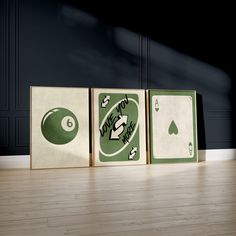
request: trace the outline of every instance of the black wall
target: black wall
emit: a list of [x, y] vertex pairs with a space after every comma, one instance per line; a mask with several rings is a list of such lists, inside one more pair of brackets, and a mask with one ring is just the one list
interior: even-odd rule
[[198, 111], [199, 149], [224, 148], [235, 148], [234, 131], [234, 90], [235, 84], [233, 79], [235, 75], [231, 59], [233, 41], [223, 40], [216, 35], [182, 31], [158, 31], [154, 23], [150, 23], [148, 28], [141, 26], [134, 16], [130, 20], [122, 14], [119, 10], [115, 11], [110, 8], [109, 13], [95, 6], [91, 7], [91, 3], [80, 5], [72, 1], [28, 0], [0, 0], [0, 115], [0, 155], [29, 154], [29, 86], [36, 85], [58, 86], [95, 87], [151, 88], [170, 89], [187, 89], [198, 90]]

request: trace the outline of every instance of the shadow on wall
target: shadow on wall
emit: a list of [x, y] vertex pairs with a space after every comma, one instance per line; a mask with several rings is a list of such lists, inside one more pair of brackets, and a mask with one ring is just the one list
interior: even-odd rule
[[[199, 149], [210, 149], [231, 148], [234, 146], [233, 141], [233, 124], [232, 117], [233, 111], [230, 97], [231, 95], [231, 79], [224, 71], [205, 63], [180, 53], [157, 42], [152, 40], [150, 40], [143, 38], [141, 60], [146, 66], [142, 65], [142, 79], [141, 83], [143, 88], [173, 89], [186, 90], [197, 90], [198, 128], [198, 137]], [[131, 34], [134, 39], [134, 33], [117, 27], [114, 31], [114, 37], [117, 43], [116, 46], [120, 49], [126, 50], [129, 53], [135, 55], [132, 47], [128, 46], [130, 41], [129, 38]]]
[[232, 148], [233, 144], [232, 130], [233, 126], [232, 117], [232, 106], [230, 97], [231, 93], [231, 79], [224, 71], [205, 63], [180, 53], [172, 49], [162, 45], [154, 41], [150, 41], [149, 46], [150, 61], [148, 77], [148, 88], [173, 89], [185, 89], [196, 90], [198, 94], [197, 98], [198, 106], [198, 123], [199, 149]]
[[[58, 9], [58, 16], [51, 19], [48, 25], [48, 19], [44, 19], [40, 16], [34, 16], [43, 20], [40, 22], [35, 21], [35, 25], [38, 35], [30, 35], [34, 44], [30, 50], [31, 45], [28, 45], [28, 51], [23, 53], [32, 59], [25, 70], [30, 70], [33, 75], [37, 65], [37, 73], [33, 78], [35, 84], [44, 84], [62, 86], [108, 87], [117, 87], [140, 88], [140, 62], [139, 57], [140, 37], [136, 34], [129, 32], [123, 29], [119, 29], [108, 26], [103, 23], [95, 17], [74, 7], [65, 5], [61, 5]], [[117, 40], [120, 34], [125, 35], [124, 40], [124, 48], [117, 46]], [[36, 49], [35, 42], [40, 43]], [[38, 54], [38, 57], [33, 56]]]
[[32, 9], [30, 21], [27, 14], [22, 14], [20, 36], [21, 49], [19, 57], [20, 65], [19, 81], [20, 81], [19, 102], [24, 107], [29, 108], [28, 90], [30, 85], [65, 86], [98, 87], [148, 88], [169, 89], [183, 89], [196, 90], [198, 94], [198, 121], [199, 149], [220, 148], [232, 148], [232, 127], [230, 95], [231, 89], [231, 80], [226, 73], [212, 66], [182, 54], [155, 41], [120, 27], [109, 26], [94, 16], [84, 12], [73, 6], [55, 3], [42, 7], [40, 1], [35, 2], [25, 1], [31, 6], [22, 10]]

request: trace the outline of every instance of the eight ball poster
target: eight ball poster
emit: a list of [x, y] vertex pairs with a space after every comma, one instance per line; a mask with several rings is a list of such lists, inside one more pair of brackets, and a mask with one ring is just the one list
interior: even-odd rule
[[89, 167], [89, 92], [88, 88], [76, 88], [54, 87], [47, 87], [33, 86], [31, 89], [31, 156], [31, 168], [34, 169], [53, 168], [72, 167]]

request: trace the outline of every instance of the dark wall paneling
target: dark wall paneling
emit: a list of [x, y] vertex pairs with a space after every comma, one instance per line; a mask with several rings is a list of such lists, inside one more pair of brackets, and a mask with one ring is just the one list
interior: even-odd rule
[[[232, 105], [230, 100], [231, 88], [231, 78], [223, 71], [208, 64], [195, 59], [180, 53], [168, 47], [154, 41], [150, 40], [149, 45], [149, 61], [148, 84], [149, 88], [170, 89], [179, 89], [196, 90], [201, 95], [202, 103], [202, 107], [197, 108], [203, 110], [203, 120], [198, 120], [199, 124], [199, 128], [205, 128], [205, 131], [199, 130], [199, 134], [205, 134], [205, 137], [199, 136], [199, 149], [210, 148], [231, 148], [232, 146]], [[204, 121], [204, 125], [200, 123]]]
[[[22, 84], [22, 80], [20, 76], [20, 52], [25, 50], [21, 47], [20, 42], [20, 33], [21, 17], [20, 19], [21, 14], [22, 4], [22, 0], [16, 0], [14, 2], [15, 4], [15, 8], [13, 20], [14, 20], [14, 43], [15, 47], [13, 52], [15, 60], [12, 64], [14, 66], [14, 70], [15, 74], [14, 73], [15, 81], [14, 79], [15, 95], [15, 109], [17, 110], [24, 111], [28, 111], [29, 109], [26, 102], [22, 100], [21, 91], [24, 86], [24, 84]], [[29, 93], [28, 90], [24, 96], [27, 96]]]
[[16, 147], [28, 147], [29, 145], [29, 135], [25, 135], [28, 134], [29, 134], [29, 119], [28, 115], [27, 117], [21, 116], [23, 117], [15, 117], [15, 139], [16, 137], [15, 142]]
[[8, 128], [9, 124], [8, 117], [0, 117], [0, 131], [1, 129], [0, 136], [0, 147], [3, 148], [7, 148], [8, 146], [8, 141], [9, 143], [8, 138], [9, 138], [8, 133], [9, 132]]
[[140, 33], [132, 31], [118, 24], [114, 25], [104, 21], [102, 18], [83, 10], [78, 2], [58, 0], [1, 0], [0, 5], [0, 127], [0, 154], [29, 154], [29, 89], [30, 85], [56, 86], [131, 88], [187, 89], [197, 90], [200, 102], [198, 106], [199, 114], [199, 126], [200, 148], [233, 148], [232, 116], [232, 81], [224, 71], [178, 52]]
[[232, 125], [232, 112], [230, 111], [220, 110], [216, 111], [209, 111], [205, 112], [205, 130], [207, 143], [207, 147], [215, 148], [216, 150], [219, 146], [222, 148], [228, 148], [230, 147], [233, 140], [232, 133], [231, 135]]
[[19, 15], [19, 37], [20, 45], [17, 58], [19, 57], [19, 73], [16, 77], [16, 92], [17, 108], [24, 109], [28, 109], [29, 105], [28, 89], [30, 85], [72, 86], [97, 87], [120, 87], [137, 88], [141, 86], [141, 62], [139, 57], [142, 39], [140, 35], [134, 33], [119, 27], [111, 27], [106, 25], [93, 16], [86, 13], [74, 7], [54, 1], [27, 1], [22, 1]]
[[0, 109], [1, 111], [6, 110], [8, 110], [9, 101], [8, 98], [9, 95], [8, 90], [8, 46], [9, 35], [8, 33], [9, 26], [8, 5], [7, 0], [2, 0], [4, 1], [0, 1], [0, 24], [1, 22], [0, 33], [1, 37], [0, 38], [0, 49], [1, 47], [0, 53], [1, 51], [0, 58], [0, 77], [1, 75], [0, 84]]
[[[27, 0], [6, 0], [1, 11], [1, 30], [5, 36], [1, 38], [1, 46], [5, 51], [1, 55], [1, 88], [0, 117], [4, 116], [9, 118], [9, 147], [3, 152], [6, 154], [29, 154], [29, 89], [30, 85], [55, 86], [95, 87], [140, 88], [145, 87], [145, 68], [142, 68], [144, 60], [143, 53], [145, 53], [143, 36], [121, 27], [114, 27], [108, 25], [92, 15], [83, 11], [64, 2], [49, 0], [37, 0], [33, 1]], [[9, 95], [9, 111], [2, 113], [6, 107], [8, 95]], [[7, 93], [8, 89], [8, 84], [10, 93]]]

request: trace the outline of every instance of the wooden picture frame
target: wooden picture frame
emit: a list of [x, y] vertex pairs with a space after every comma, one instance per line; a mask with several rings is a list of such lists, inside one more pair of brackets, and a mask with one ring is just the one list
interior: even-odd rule
[[89, 167], [89, 88], [51, 87], [32, 86], [30, 89], [30, 157], [31, 169], [57, 168], [76, 167]]
[[93, 139], [92, 143], [93, 151], [93, 166], [125, 165], [147, 164], [146, 153], [146, 133], [145, 110], [145, 90], [135, 89], [103, 89], [101, 88], [97, 89], [95, 88], [91, 90], [92, 96], [92, 123]]
[[149, 111], [148, 123], [149, 123], [148, 135], [149, 143], [149, 159], [151, 164], [156, 163], [170, 163], [193, 162], [197, 162], [198, 160], [197, 126], [196, 95], [196, 91], [188, 90], [165, 90], [151, 89], [146, 92], [149, 103], [148, 107]]

